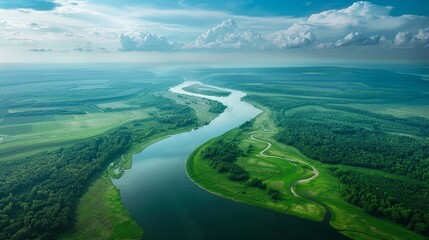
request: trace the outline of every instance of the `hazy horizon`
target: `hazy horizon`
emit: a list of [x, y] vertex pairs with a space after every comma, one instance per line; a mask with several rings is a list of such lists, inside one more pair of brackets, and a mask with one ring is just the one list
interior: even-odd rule
[[71, 62], [116, 62], [227, 63], [254, 62], [266, 65], [299, 62], [374, 62], [427, 63], [429, 59], [429, 3], [417, 0], [407, 1], [407, 4], [382, 0], [364, 1], [299, 1], [295, 0], [266, 2], [262, 1], [233, 2], [229, 1], [147, 1], [143, 3], [132, 0], [118, 2], [114, 1], [82, 0], [70, 1], [64, 0], [8, 1], [0, 0], [0, 63]]

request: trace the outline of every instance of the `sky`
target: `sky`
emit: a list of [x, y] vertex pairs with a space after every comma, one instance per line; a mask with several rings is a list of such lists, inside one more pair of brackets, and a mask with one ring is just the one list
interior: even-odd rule
[[429, 0], [402, 0], [342, 1], [322, 0], [254, 0], [232, 1], [221, 0], [211, 1], [183, 0], [8, 0], [0, 0], [0, 62], [74, 62], [99, 61], [103, 62], [128, 61], [159, 62], [168, 61], [201, 62], [245, 61], [256, 62], [309, 61], [322, 62], [326, 60], [335, 62], [359, 60], [366, 61], [429, 62]]

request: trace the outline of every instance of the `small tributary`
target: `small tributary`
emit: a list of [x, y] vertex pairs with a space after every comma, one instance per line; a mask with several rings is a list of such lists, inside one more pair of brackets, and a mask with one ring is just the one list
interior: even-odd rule
[[209, 98], [223, 103], [228, 108], [208, 125], [192, 131], [178, 134], [160, 141], [146, 148], [140, 153], [133, 155], [133, 167], [126, 171], [120, 179], [114, 180], [114, 184], [120, 189], [122, 201], [133, 217], [144, 230], [144, 240], [166, 240], [235, 239], [259, 239], [347, 239], [329, 225], [305, 220], [292, 216], [278, 213], [258, 207], [239, 203], [214, 195], [202, 189], [190, 180], [186, 173], [185, 165], [190, 154], [199, 146], [207, 141], [228, 131], [257, 116], [261, 111], [248, 103], [240, 100], [246, 95], [242, 92], [231, 90], [232, 94], [227, 97], [216, 97], [187, 93], [181, 89], [196, 82], [186, 82], [171, 89], [172, 92]]

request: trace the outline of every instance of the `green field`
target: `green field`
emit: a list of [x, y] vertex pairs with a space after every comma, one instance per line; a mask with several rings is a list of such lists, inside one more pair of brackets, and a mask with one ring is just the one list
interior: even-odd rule
[[[187, 164], [188, 175], [200, 186], [223, 197], [315, 221], [322, 221], [327, 211], [331, 213], [330, 224], [344, 234], [354, 239], [422, 239], [429, 234], [429, 156], [428, 83], [415, 75], [399, 74], [392, 71], [333, 67], [308, 67], [304, 68], [218, 69], [203, 69], [191, 71], [190, 77], [217, 86], [241, 90], [249, 94], [244, 98], [265, 112], [252, 121], [208, 142], [196, 150]], [[0, 73], [13, 77], [0, 83], [0, 192], [4, 197], [0, 199], [0, 238], [43, 239], [59, 237], [67, 239], [140, 239], [143, 233], [120, 202], [119, 192], [108, 179], [120, 177], [132, 164], [132, 155], [167, 136], [206, 125], [226, 108], [220, 103], [200, 98], [171, 94], [167, 89], [181, 82], [180, 72], [158, 74], [144, 70], [134, 70], [123, 67], [109, 69], [96, 67], [90, 70], [86, 68], [43, 69], [22, 71], [6, 70]], [[187, 90], [195, 93], [227, 97], [228, 92], [195, 84]], [[221, 154], [232, 154], [233, 158], [228, 160], [207, 155], [215, 146], [226, 147]], [[269, 142], [272, 146], [263, 152]]]
[[[429, 167], [429, 131], [427, 82], [413, 75], [398, 74], [393, 71], [385, 71], [370, 69], [354, 69], [331, 67], [303, 67], [301, 68], [270, 68], [254, 70], [242, 69], [236, 72], [230, 69], [224, 69], [211, 72], [202, 72], [193, 77], [214, 85], [242, 90], [248, 93], [247, 100], [265, 110], [267, 116], [259, 116], [256, 121], [266, 123], [273, 132], [262, 131], [258, 124], [253, 124], [253, 130], [256, 137], [273, 144], [272, 150], [266, 152], [289, 159], [297, 158], [310, 164], [320, 171], [320, 175], [309, 183], [296, 185], [296, 192], [317, 202], [324, 203], [332, 213], [331, 225], [354, 239], [421, 239], [429, 233], [428, 204], [425, 204], [429, 195], [428, 175]], [[234, 195], [239, 189], [240, 183], [230, 181], [227, 176], [219, 177], [218, 181], [211, 181], [215, 187], [206, 182], [220, 174], [201, 158], [205, 151], [200, 149], [194, 158], [192, 168], [188, 167], [191, 177], [207, 189], [237, 200], [259, 205], [263, 200], [246, 199], [243, 195]], [[245, 159], [258, 157], [254, 151], [235, 161], [253, 176], [265, 177], [257, 170], [265, 167], [254, 167]], [[294, 174], [278, 171], [279, 176], [284, 182], [277, 185], [291, 183], [286, 179]], [[249, 143], [249, 133], [239, 141], [242, 147]], [[202, 148], [209, 148], [217, 143], [211, 142]], [[284, 211], [289, 214], [300, 215], [299, 212]], [[272, 163], [259, 156], [257, 164], [262, 160]], [[282, 188], [277, 189], [283, 190], [280, 196], [288, 196]], [[305, 72], [316, 72], [321, 74], [302, 74]], [[253, 145], [260, 151], [263, 146]], [[266, 207], [271, 208], [273, 204], [265, 203]], [[199, 172], [198, 168], [205, 170]]]
[[[0, 93], [5, 101], [1, 101], [0, 142], [1, 180], [0, 191], [10, 197], [0, 199], [0, 206], [7, 205], [11, 207], [0, 210], [6, 220], [0, 223], [1, 229], [0, 238], [51, 238], [60, 234], [61, 238], [72, 239], [141, 239], [142, 231], [122, 205], [118, 191], [110, 181], [109, 177], [119, 177], [122, 172], [131, 166], [131, 156], [145, 147], [169, 135], [205, 125], [218, 115], [208, 111], [213, 105], [212, 101], [189, 97], [179, 97], [173, 94], [167, 93], [168, 88], [178, 83], [179, 79], [168, 76], [158, 77], [142, 72], [124, 71], [122, 77], [100, 79], [101, 71], [94, 70], [84, 74], [71, 74], [67, 68], [63, 75], [59, 74], [52, 80], [45, 76], [28, 78], [16, 72], [15, 81], [1, 83]], [[23, 217], [31, 219], [31, 224], [24, 228]], [[57, 208], [59, 201], [63, 206], [60, 210], [51, 210]], [[113, 77], [123, 70], [114, 70]], [[16, 176], [7, 174], [11, 172], [20, 173]], [[16, 81], [22, 81], [20, 86], [15, 86]], [[61, 234], [65, 229], [70, 229], [65, 235]], [[43, 74], [50, 70], [40, 70]], [[87, 79], [82, 79], [81, 75], [86, 75]], [[39, 189], [33, 197], [34, 189]], [[61, 177], [61, 181], [53, 180]], [[30, 70], [28, 74], [35, 75]], [[49, 200], [45, 199], [48, 193]]]
[[[246, 154], [235, 161], [253, 176], [263, 179], [266, 186], [280, 190], [280, 199], [274, 202], [265, 191], [254, 187], [249, 187], [246, 183], [231, 181], [226, 174], [220, 173], [214, 169], [200, 155], [214, 140], [207, 143], [194, 152], [187, 164], [187, 170], [190, 177], [200, 186], [215, 194], [237, 201], [268, 208], [282, 213], [289, 214], [316, 221], [321, 221], [325, 213], [325, 208], [317, 203], [321, 202], [327, 205], [332, 215], [330, 224], [342, 233], [354, 239], [425, 239], [420, 235], [416, 234], [396, 224], [369, 215], [359, 208], [344, 201], [341, 194], [341, 183], [326, 170], [326, 165], [317, 162], [308, 158], [292, 147], [277, 143], [272, 137], [278, 131], [275, 126], [269, 119], [269, 110], [265, 109], [264, 113], [256, 118], [252, 128], [238, 134], [238, 130], [234, 130], [220, 137], [224, 142], [239, 137], [240, 141], [240, 147]], [[311, 171], [303, 165], [295, 166], [286, 160], [265, 158], [260, 156], [259, 152], [265, 148], [266, 144], [258, 143], [248, 138], [252, 134], [265, 141], [269, 141], [274, 145], [265, 154], [281, 157], [293, 161], [303, 161], [312, 165], [321, 173], [318, 177], [306, 183], [296, 185], [296, 191], [301, 197], [293, 196], [290, 190], [291, 183], [300, 179], [307, 178], [312, 175]], [[262, 130], [261, 125], [270, 130], [270, 132]], [[245, 151], [252, 144], [251, 152]]]
[[[255, 136], [259, 138], [272, 140], [271, 133], [262, 131], [258, 125], [260, 123], [267, 123], [266, 113], [259, 117], [254, 125], [255, 127], [248, 132], [243, 132], [235, 130], [221, 137], [224, 141], [233, 138], [241, 138], [239, 148], [246, 152], [246, 156], [237, 160], [237, 164], [250, 173], [252, 177], [256, 177], [263, 180], [267, 187], [275, 189], [280, 192], [280, 198], [274, 202], [265, 190], [257, 188], [251, 187], [242, 182], [230, 181], [226, 174], [220, 174], [203, 160], [200, 155], [210, 143], [217, 139], [211, 141], [194, 152], [187, 164], [187, 171], [189, 175], [197, 184], [210, 191], [227, 198], [242, 202], [249, 203], [269, 208], [282, 213], [292, 214], [301, 217], [313, 220], [320, 220], [324, 217], [325, 210], [319, 205], [306, 199], [294, 197], [290, 191], [290, 186], [295, 180], [308, 178], [314, 174], [311, 171], [306, 165], [292, 162], [282, 159], [269, 158], [261, 156], [259, 152], [265, 148], [265, 144], [249, 139], [251, 133], [255, 132]], [[296, 153], [286, 155], [278, 154], [283, 151], [282, 146], [275, 144], [269, 151], [270, 154], [281, 156], [293, 161], [301, 159]]]
[[87, 192], [80, 200], [77, 209], [77, 221], [75, 227], [60, 237], [60, 239], [137, 239], [141, 239], [143, 235], [143, 231], [131, 217], [128, 212], [121, 203], [120, 194], [111, 181], [107, 174], [105, 174], [99, 178], [89, 187]]
[[[110, 178], [118, 178], [123, 174], [125, 170], [131, 168], [132, 164], [132, 156], [136, 153], [140, 152], [146, 147], [168, 136], [176, 134], [180, 132], [189, 130], [189, 128], [175, 128], [177, 129], [166, 130], [139, 140], [139, 143], [135, 143], [132, 148], [111, 164], [109, 166], [107, 174], [98, 179], [88, 190], [81, 199], [77, 209], [77, 223], [74, 229], [62, 236], [61, 239], [85, 239], [89, 237], [100, 239], [141, 239], [142, 235], [141, 229], [131, 218], [121, 202], [118, 191], [111, 182]], [[199, 120], [199, 126], [204, 125], [209, 117], [214, 119], [217, 115], [208, 112], [210, 100], [186, 96], [180, 96], [176, 94], [167, 93], [162, 95], [177, 102], [190, 106], [196, 112], [196, 116]], [[161, 127], [154, 125], [146, 125], [142, 128], [151, 129]]]

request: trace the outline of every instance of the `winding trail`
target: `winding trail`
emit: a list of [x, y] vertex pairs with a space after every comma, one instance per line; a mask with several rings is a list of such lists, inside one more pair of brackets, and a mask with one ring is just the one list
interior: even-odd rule
[[[319, 175], [319, 171], [313, 166], [303, 161], [299, 160], [293, 160], [278, 156], [265, 154], [265, 152], [269, 150], [272, 146], [270, 142], [255, 138], [254, 134], [250, 135], [250, 139], [256, 141], [267, 144], [267, 145], [259, 154], [264, 157], [271, 158], [273, 158], [285, 160], [296, 164], [298, 163], [306, 165], [312, 168], [313, 173], [314, 173], [311, 177], [304, 179], [300, 179], [295, 181], [291, 183], [290, 189], [291, 193], [296, 197], [303, 197], [296, 193], [295, 188], [296, 185], [305, 183], [310, 181], [318, 177]], [[260, 126], [265, 130], [263, 131], [267, 131], [262, 125]]]
[[[290, 188], [290, 192], [296, 197], [300, 197], [316, 203], [322, 206], [327, 211], [322, 221], [325, 225], [330, 225], [331, 212], [328, 206], [324, 203], [308, 197], [298, 195], [294, 189], [297, 185], [311, 181], [319, 176], [319, 171], [313, 166], [301, 160], [293, 160], [278, 156], [265, 154], [265, 152], [269, 150], [272, 146], [270, 142], [255, 138], [253, 133], [250, 137], [250, 139], [256, 141], [267, 144], [267, 145], [259, 154], [264, 157], [280, 159], [288, 161], [295, 164], [300, 163], [311, 167], [314, 174], [310, 178], [296, 180], [291, 184]], [[344, 229], [337, 229], [338, 231], [343, 232], [352, 232], [362, 234], [373, 238], [383, 240], [387, 239], [380, 237], [369, 234], [361, 231]], [[267, 129], [260, 123], [261, 128], [266, 132], [272, 132], [272, 130]]]

